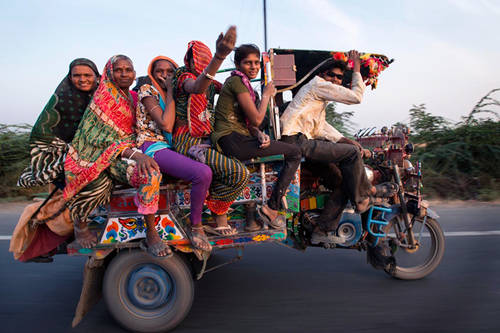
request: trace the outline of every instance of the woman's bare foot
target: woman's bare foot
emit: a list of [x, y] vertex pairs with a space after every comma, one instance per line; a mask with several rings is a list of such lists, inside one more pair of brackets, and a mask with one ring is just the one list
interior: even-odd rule
[[74, 230], [75, 237], [77, 242], [79, 243], [82, 248], [91, 248], [97, 245], [98, 241], [97, 236], [90, 231], [88, 227], [88, 223], [87, 222], [75, 221]]
[[170, 255], [172, 252], [169, 246], [163, 242], [156, 230], [156, 229], [152, 228], [152, 230], [148, 229], [147, 228], [146, 235], [146, 242], [150, 250], [149, 252], [153, 251], [153, 255], [160, 257], [164, 257]]
[[155, 214], [149, 214], [144, 216], [146, 224], [146, 240], [147, 250], [151, 255], [159, 257], [164, 257], [172, 255], [172, 251], [170, 248], [160, 237], [156, 230], [155, 221]]

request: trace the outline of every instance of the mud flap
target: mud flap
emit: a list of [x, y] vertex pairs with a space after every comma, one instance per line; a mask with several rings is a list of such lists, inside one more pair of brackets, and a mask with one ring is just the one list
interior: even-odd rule
[[102, 286], [105, 269], [104, 260], [98, 260], [93, 257], [89, 257], [84, 267], [83, 279], [83, 283], [80, 297], [72, 323], [73, 328], [77, 326], [93, 306], [99, 301], [102, 296]]

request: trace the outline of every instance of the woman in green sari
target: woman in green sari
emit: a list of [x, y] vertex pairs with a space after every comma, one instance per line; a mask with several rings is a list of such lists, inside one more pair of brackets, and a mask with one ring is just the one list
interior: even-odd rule
[[68, 144], [73, 138], [83, 115], [98, 85], [99, 73], [96, 66], [91, 60], [83, 58], [77, 58], [70, 63], [68, 73], [58, 86], [43, 110], [33, 128], [29, 140], [31, 160], [30, 164], [23, 172], [18, 181], [18, 186], [27, 187], [39, 186], [55, 182], [62, 185], [64, 177], [64, 163], [65, 155], [68, 149]]

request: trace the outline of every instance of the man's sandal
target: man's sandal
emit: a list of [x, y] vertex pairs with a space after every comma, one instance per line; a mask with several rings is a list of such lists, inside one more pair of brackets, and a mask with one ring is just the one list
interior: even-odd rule
[[283, 229], [286, 225], [286, 219], [283, 215], [279, 214], [278, 215], [274, 220], [271, 220], [269, 216], [265, 214], [263, 210], [262, 211], [262, 206], [258, 206], [257, 209], [257, 213], [260, 218], [261, 219], [268, 225], [275, 229]]

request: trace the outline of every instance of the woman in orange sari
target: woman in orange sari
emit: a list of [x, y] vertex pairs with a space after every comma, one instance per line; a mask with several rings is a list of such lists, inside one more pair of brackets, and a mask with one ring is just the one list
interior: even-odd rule
[[148, 68], [148, 77], [151, 83], [142, 84], [138, 92], [139, 102], [136, 110], [137, 126], [136, 124], [137, 145], [145, 154], [153, 158], [157, 162], [162, 173], [191, 182], [190, 202], [191, 210], [190, 216], [191, 226], [190, 238], [192, 245], [198, 249], [210, 252], [212, 248], [205, 234], [202, 224], [202, 214], [203, 206], [212, 178], [212, 171], [208, 166], [176, 152], [172, 149], [171, 133], [175, 123], [175, 105], [173, 100], [171, 79], [175, 70], [179, 66], [171, 59], [164, 56], [158, 56], [153, 59]]

